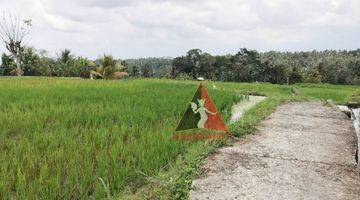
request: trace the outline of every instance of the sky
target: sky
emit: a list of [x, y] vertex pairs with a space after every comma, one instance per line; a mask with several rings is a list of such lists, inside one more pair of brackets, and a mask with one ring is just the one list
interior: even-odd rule
[[[333, 49], [340, 50], [350, 50], [360, 48], [360, 0], [355, 0], [190, 0], [0, 0], [0, 11], [19, 16], [24, 19], [32, 19], [32, 29], [26, 40], [26, 45], [47, 50], [51, 56], [55, 56], [62, 50], [66, 48], [72, 50], [73, 54], [94, 59], [104, 54], [110, 54], [117, 58], [158, 57], [173, 57], [183, 55], [190, 49], [199, 48], [206, 52], [216, 55], [235, 53], [242, 47], [264, 51], [274, 50], [283, 51], [299, 51]], [[0, 45], [0, 53], [5, 51], [4, 44]]]

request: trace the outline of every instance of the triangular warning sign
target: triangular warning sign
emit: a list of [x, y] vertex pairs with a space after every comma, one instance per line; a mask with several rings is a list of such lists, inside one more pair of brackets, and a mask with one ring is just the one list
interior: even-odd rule
[[183, 131], [194, 130], [195, 134], [197, 134], [197, 139], [205, 139], [210, 137], [208, 136], [213, 136], [213, 134], [206, 134], [206, 137], [199, 136], [200, 132], [198, 130], [202, 129], [203, 130], [211, 130], [218, 135], [220, 133], [227, 133], [228, 131], [226, 125], [221, 117], [220, 113], [217, 110], [215, 105], [209, 95], [205, 87], [204, 81], [202, 82], [196, 91], [184, 114], [179, 122], [177, 127], [175, 131], [174, 138], [181, 139], [177, 133]]

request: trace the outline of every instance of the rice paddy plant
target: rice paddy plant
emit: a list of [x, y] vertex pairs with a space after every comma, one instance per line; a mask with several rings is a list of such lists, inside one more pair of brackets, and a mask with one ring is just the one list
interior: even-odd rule
[[[185, 153], [187, 149], [196, 144], [176, 141], [172, 140], [172, 134], [177, 123], [188, 102], [199, 83], [195, 82], [185, 82], [153, 80], [98, 81], [45, 78], [15, 79], [0, 79], [0, 199], [92, 199], [115, 197], [122, 192], [125, 187], [135, 189], [144, 185], [147, 179], [144, 175], [153, 176], [161, 170], [165, 169], [175, 161], [177, 156]], [[212, 90], [209, 86], [209, 92], [218, 108], [222, 108], [221, 112], [228, 118], [233, 100], [234, 92], [218, 90]]]
[[[178, 165], [179, 158], [184, 155], [190, 155], [192, 151], [212, 147], [202, 142], [184, 142], [172, 140], [172, 134], [177, 123], [199, 83], [200, 82], [149, 79], [116, 81], [45, 78], [2, 78], [0, 82], [0, 199], [84, 199], [115, 198], [120, 197], [124, 190], [130, 189], [134, 191], [148, 183], [150, 177], [155, 177], [159, 173]], [[301, 91], [299, 96], [292, 95], [292, 87], [265, 83], [218, 83], [216, 89], [208, 86], [208, 90], [225, 121], [230, 117], [232, 104], [246, 98], [240, 94], [264, 95], [269, 98], [247, 112], [243, 119], [229, 128], [235, 137], [253, 132], [260, 121], [273, 111], [279, 103], [290, 100], [307, 100], [332, 99], [337, 103], [344, 103], [358, 87], [352, 86], [335, 86], [323, 84], [296, 84]], [[175, 192], [173, 196], [184, 194], [188, 191], [189, 180], [192, 176], [175, 181], [182, 183], [178, 190], [186, 192]], [[201, 159], [194, 162], [198, 165]], [[199, 154], [194, 153], [194, 158]]]

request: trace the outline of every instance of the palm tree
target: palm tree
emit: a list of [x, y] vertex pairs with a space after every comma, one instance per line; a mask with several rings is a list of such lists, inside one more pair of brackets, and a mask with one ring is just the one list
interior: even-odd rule
[[104, 56], [100, 58], [100, 66], [96, 68], [96, 70], [95, 71], [91, 71], [90, 74], [91, 79], [97, 78], [110, 79], [117, 79], [127, 77], [128, 75], [125, 71], [125, 67], [120, 63], [115, 60], [111, 55], [104, 55]]
[[56, 63], [57, 61], [57, 69], [58, 67], [56, 74], [59, 76], [70, 76], [72, 75], [71, 68], [73, 66], [74, 62], [74, 55], [71, 54], [71, 50], [67, 49], [61, 51], [60, 55], [56, 56], [58, 57]]
[[67, 49], [66, 49], [62, 51], [61, 51], [60, 55], [58, 57], [58, 62], [64, 64], [66, 64], [70, 62], [74, 59], [74, 57], [71, 53], [71, 50]]

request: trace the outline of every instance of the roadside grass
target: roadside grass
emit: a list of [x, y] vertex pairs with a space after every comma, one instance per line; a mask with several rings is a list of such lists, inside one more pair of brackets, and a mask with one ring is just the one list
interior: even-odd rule
[[[59, 79], [53, 78], [39, 78], [23, 79], [13, 78], [0, 81], [0, 199], [95, 199], [104, 198], [119, 199], [187, 199], [192, 179], [200, 174], [199, 168], [206, 157], [215, 152], [220, 146], [230, 145], [234, 140], [186, 142], [175, 141], [171, 139], [175, 126], [199, 82], [150, 79], [142, 79], [118, 81], [100, 81]], [[337, 103], [345, 103], [353, 92], [360, 88], [353, 86], [340, 86], [312, 84], [299, 84], [286, 86], [263, 83], [215, 83], [215, 90], [209, 82], [206, 87], [226, 121], [229, 120], [231, 107], [237, 94], [253, 94], [267, 96], [267, 99], [245, 113], [241, 120], [229, 126], [232, 134], [237, 137], [253, 133], [260, 122], [276, 109], [279, 104], [290, 101], [299, 101], [332, 99]], [[299, 94], [294, 94], [294, 86], [299, 90]]]

